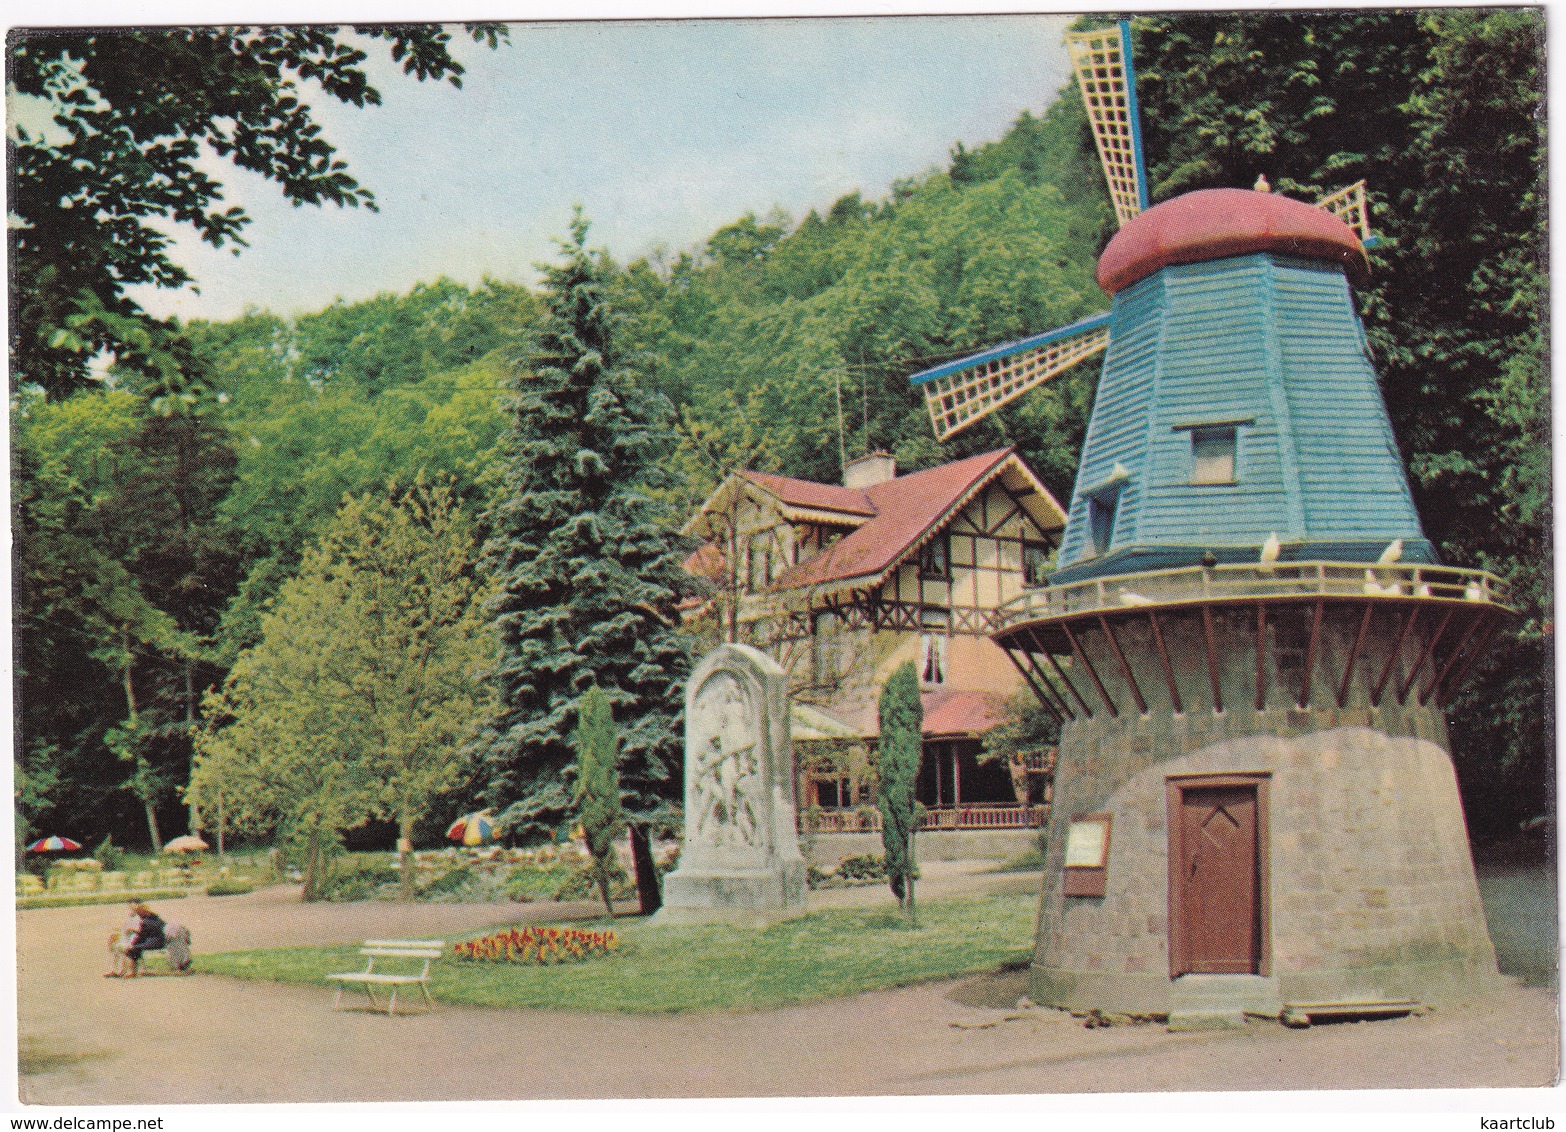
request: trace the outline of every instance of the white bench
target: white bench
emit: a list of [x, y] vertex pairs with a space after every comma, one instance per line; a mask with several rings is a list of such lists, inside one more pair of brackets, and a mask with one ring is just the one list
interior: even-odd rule
[[[394, 1015], [398, 987], [416, 985], [423, 993], [429, 1010], [433, 1010], [433, 1002], [427, 989], [431, 962], [441, 956], [443, 947], [442, 940], [365, 940], [359, 954], [369, 957], [364, 971], [329, 974], [325, 978], [338, 984], [333, 1009], [339, 1009], [343, 988], [349, 984], [363, 985], [374, 1010], [382, 1009], [373, 990], [377, 985], [389, 988], [388, 1015]], [[392, 970], [375, 970], [377, 960], [384, 960], [383, 967], [392, 966]], [[412, 968], [421, 959], [423, 967], [416, 972]]]

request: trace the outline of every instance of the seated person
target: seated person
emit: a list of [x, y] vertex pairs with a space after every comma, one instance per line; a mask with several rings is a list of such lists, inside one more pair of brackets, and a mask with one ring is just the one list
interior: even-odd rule
[[121, 977], [137, 977], [140, 957], [143, 953], [150, 950], [161, 950], [166, 946], [165, 923], [158, 915], [145, 904], [137, 904], [133, 910], [139, 918], [139, 927], [132, 941], [125, 949], [125, 955], [129, 962], [129, 971]]

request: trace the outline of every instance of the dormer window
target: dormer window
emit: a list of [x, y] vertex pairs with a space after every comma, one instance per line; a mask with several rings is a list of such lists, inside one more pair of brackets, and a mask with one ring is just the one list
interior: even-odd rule
[[942, 534], [931, 539], [921, 550], [920, 563], [920, 572], [922, 577], [934, 580], [948, 580], [950, 576], [950, 564], [949, 543], [946, 535]]
[[1119, 491], [1109, 491], [1100, 495], [1090, 496], [1087, 501], [1088, 517], [1088, 530], [1091, 552], [1095, 556], [1107, 554], [1112, 542], [1119, 495]]

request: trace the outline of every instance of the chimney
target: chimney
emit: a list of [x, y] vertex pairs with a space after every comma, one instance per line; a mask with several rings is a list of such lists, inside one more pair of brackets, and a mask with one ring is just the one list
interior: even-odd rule
[[849, 488], [862, 489], [893, 479], [896, 475], [896, 467], [895, 458], [889, 453], [879, 450], [854, 460], [847, 464], [844, 471], [844, 485]]

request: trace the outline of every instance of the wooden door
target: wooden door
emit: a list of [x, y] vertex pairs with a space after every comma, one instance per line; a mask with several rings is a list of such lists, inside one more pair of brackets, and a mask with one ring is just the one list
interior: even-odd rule
[[1174, 828], [1176, 844], [1172, 846], [1171, 939], [1172, 974], [1199, 973], [1261, 973], [1262, 930], [1258, 787], [1254, 782], [1237, 784], [1177, 786], [1178, 802]]

